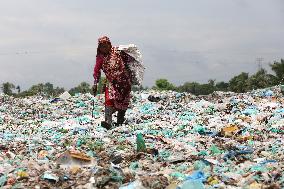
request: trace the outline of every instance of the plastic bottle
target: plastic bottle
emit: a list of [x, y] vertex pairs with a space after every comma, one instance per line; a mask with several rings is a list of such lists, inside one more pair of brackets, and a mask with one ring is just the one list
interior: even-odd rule
[[143, 138], [143, 135], [140, 133], [138, 133], [136, 137], [137, 148], [137, 152], [145, 152], [146, 151], [146, 147], [145, 142]]

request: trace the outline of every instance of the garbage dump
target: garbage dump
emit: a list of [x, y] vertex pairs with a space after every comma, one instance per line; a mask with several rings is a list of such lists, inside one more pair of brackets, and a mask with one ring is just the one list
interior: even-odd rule
[[104, 118], [103, 96], [99, 95], [94, 97], [90, 94], [79, 94], [71, 97], [67, 94], [63, 94], [63, 98], [49, 99], [39, 96], [35, 96], [21, 99], [0, 95], [0, 188], [83, 188], [146, 189], [212, 189], [216, 188], [279, 189], [284, 188], [284, 118], [284, 100], [280, 85], [268, 89], [256, 90], [248, 93], [240, 94], [228, 92], [216, 92], [207, 96], [195, 96], [188, 93], [181, 93], [169, 91], [143, 91], [133, 93], [131, 107], [126, 114], [126, 121], [124, 125], [107, 130], [99, 125]]

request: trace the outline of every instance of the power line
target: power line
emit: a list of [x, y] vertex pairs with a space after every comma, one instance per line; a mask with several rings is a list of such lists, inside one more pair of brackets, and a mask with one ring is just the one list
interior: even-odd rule
[[[65, 49], [49, 50], [36, 51], [32, 50], [22, 50], [14, 52], [0, 52], [0, 56], [19, 55], [27, 55], [40, 54], [57, 53], [76, 52], [80, 51], [91, 50], [95, 53], [96, 51], [96, 47], [94, 46], [95, 47], [79, 48], [70, 48], [63, 50]], [[162, 48], [162, 51], [164, 51], [176, 53], [180, 53], [197, 54], [208, 54], [206, 55], [215, 54], [213, 55], [222, 54], [222, 53], [225, 54], [245, 55], [249, 55], [262, 54], [266, 55], [277, 54], [282, 54], [279, 52], [254, 52], [250, 53], [248, 52], [244, 52], [234, 51], [228, 52], [204, 51], [200, 51], [174, 50], [168, 49], [170, 50], [163, 50]], [[261, 62], [264, 60], [261, 57], [256, 59], [257, 63]], [[151, 50], [152, 53], [153, 51], [154, 50], [146, 47], [140, 49], [146, 49]], [[157, 52], [161, 51], [161, 49], [157, 51]]]
[[87, 48], [77, 49], [79, 48], [70, 49], [70, 48], [66, 50], [62, 49], [64, 50], [49, 50], [37, 51], [33, 51], [25, 50], [13, 52], [0, 52], [0, 56], [15, 55], [25, 55], [40, 54], [57, 53], [62, 53], [78, 51], [93, 50], [95, 52], [96, 52], [96, 48], [93, 48], [89, 47], [91, 48]]

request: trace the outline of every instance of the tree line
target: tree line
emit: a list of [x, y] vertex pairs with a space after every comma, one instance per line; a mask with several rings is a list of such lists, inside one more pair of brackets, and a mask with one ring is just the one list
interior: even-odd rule
[[[269, 66], [274, 74], [270, 74], [263, 68], [259, 70], [253, 75], [249, 75], [249, 73], [243, 72], [237, 75], [232, 78], [227, 82], [222, 81], [216, 82], [216, 80], [210, 79], [207, 83], [203, 84], [196, 82], [186, 82], [180, 86], [176, 86], [170, 82], [166, 79], [160, 79], [156, 80], [155, 84], [152, 88], [156, 90], [171, 90], [181, 92], [187, 92], [191, 93], [195, 95], [206, 95], [210, 94], [215, 91], [231, 91], [241, 93], [249, 91], [255, 89], [265, 88], [270, 87], [275, 85], [284, 84], [284, 59], [282, 59], [278, 62], [276, 61]], [[65, 89], [61, 87], [56, 87], [52, 84], [48, 82], [44, 84], [40, 83], [32, 86], [27, 90], [21, 92], [21, 87], [9, 82], [6, 82], [1, 85], [1, 89], [4, 94], [11, 95], [17, 97], [22, 97], [38, 95], [46, 96], [50, 97], [54, 97], [58, 96], [63, 93]], [[69, 90], [70, 95], [74, 95], [77, 93], [92, 93], [92, 86], [86, 82], [82, 82], [77, 86]], [[103, 84], [106, 78], [102, 78], [98, 88], [98, 92], [101, 93], [103, 92]], [[148, 87], [141, 87], [133, 87], [132, 90], [137, 91], [148, 89]]]
[[[28, 90], [22, 91], [21, 90], [20, 86], [15, 87], [14, 83], [6, 82], [1, 85], [1, 89], [3, 93], [11, 96], [18, 97], [24, 97], [38, 95], [49, 97], [56, 97], [66, 91], [63, 87], [54, 87], [54, 85], [48, 82], [44, 84], [42, 83], [37, 84], [30, 87]], [[70, 95], [74, 95], [77, 93], [86, 93], [91, 92], [91, 86], [90, 84], [86, 82], [82, 82], [77, 86], [69, 90]]]
[[237, 75], [232, 78], [227, 82], [221, 81], [216, 83], [216, 80], [210, 79], [208, 83], [202, 84], [195, 82], [185, 82], [183, 85], [177, 86], [171, 83], [166, 79], [158, 79], [155, 83], [154, 89], [161, 90], [172, 90], [180, 92], [188, 92], [197, 95], [206, 95], [210, 94], [215, 91], [230, 91], [239, 93], [243, 93], [251, 90], [265, 88], [281, 84], [284, 85], [284, 61], [282, 58], [279, 62], [275, 61], [275, 62], [269, 65], [273, 73], [274, 74], [269, 74], [266, 70], [262, 68], [252, 75], [249, 75], [249, 73], [243, 72]]

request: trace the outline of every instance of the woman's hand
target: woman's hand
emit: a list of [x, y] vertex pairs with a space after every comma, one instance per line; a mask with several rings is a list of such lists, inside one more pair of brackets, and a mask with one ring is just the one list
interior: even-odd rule
[[94, 84], [92, 88], [93, 94], [95, 97], [97, 93], [97, 84]]

